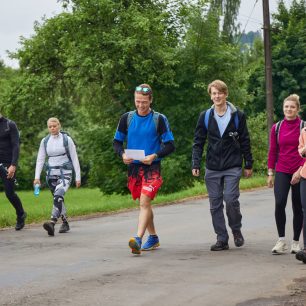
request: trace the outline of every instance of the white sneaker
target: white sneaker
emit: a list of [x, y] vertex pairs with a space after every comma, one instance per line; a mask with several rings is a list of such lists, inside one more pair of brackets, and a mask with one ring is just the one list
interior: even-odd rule
[[300, 244], [299, 246], [299, 241], [294, 241], [293, 239], [291, 247], [291, 254], [295, 254], [299, 252], [301, 249]]
[[284, 254], [288, 249], [286, 242], [283, 240], [278, 240], [276, 244], [273, 248], [272, 250], [272, 254]]

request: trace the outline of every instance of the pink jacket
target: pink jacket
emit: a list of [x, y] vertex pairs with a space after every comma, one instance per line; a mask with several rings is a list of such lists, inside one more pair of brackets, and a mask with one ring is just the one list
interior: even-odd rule
[[298, 170], [304, 163], [304, 161], [299, 154], [298, 150], [300, 131], [300, 123], [301, 121], [299, 117], [295, 118], [297, 119], [291, 120], [284, 119], [280, 127], [279, 134], [279, 142], [277, 145], [277, 138], [275, 133], [276, 125], [275, 123], [271, 129], [270, 136], [270, 146], [268, 156], [268, 168], [273, 169], [277, 172], [287, 173], [292, 174]]
[[[306, 144], [306, 128], [304, 128], [301, 132], [299, 139], [299, 144], [298, 149], [299, 153], [304, 159], [304, 163], [302, 168], [300, 174], [303, 178], [306, 178]], [[304, 150], [304, 154], [303, 152]]]

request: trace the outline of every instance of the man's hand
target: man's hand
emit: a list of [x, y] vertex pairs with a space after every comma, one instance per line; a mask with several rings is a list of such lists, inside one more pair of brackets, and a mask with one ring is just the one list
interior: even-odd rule
[[75, 183], [77, 188], [79, 188], [81, 185], [81, 181], [76, 181]]
[[127, 158], [126, 154], [124, 152], [122, 155], [122, 159], [125, 165], [126, 164], [131, 164], [132, 163], [134, 159], [130, 158]]
[[244, 169], [244, 175], [247, 179], [248, 178], [252, 176], [252, 169]]
[[192, 173], [194, 177], [195, 175], [197, 178], [200, 174], [200, 169], [192, 169]]
[[7, 178], [9, 179], [13, 178], [13, 177], [15, 174], [16, 170], [16, 166], [11, 165], [7, 170]]
[[146, 156], [145, 157], [141, 162], [147, 165], [151, 165], [153, 161], [157, 158], [157, 154], [153, 153], [155, 154], [153, 154]]

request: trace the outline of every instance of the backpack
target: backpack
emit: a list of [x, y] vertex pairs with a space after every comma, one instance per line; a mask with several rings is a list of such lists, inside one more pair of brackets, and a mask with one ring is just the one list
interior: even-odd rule
[[[275, 132], [276, 142], [278, 146], [279, 144], [279, 134], [280, 128], [283, 122], [283, 120], [279, 121], [276, 124]], [[305, 126], [306, 121], [305, 123], [305, 121], [301, 120], [300, 125], [300, 132]]]
[[[153, 111], [153, 119], [155, 126], [157, 134], [158, 133], [158, 129], [159, 119], [160, 113]], [[127, 130], [129, 127], [131, 122], [132, 122], [134, 115], [135, 117], [136, 111], [135, 109], [134, 111], [132, 111], [128, 112], [127, 121]]]
[[[61, 135], [62, 133], [63, 139], [63, 145], [65, 149], [66, 154], [70, 162], [72, 162], [72, 160], [70, 154], [68, 143], [68, 136], [70, 136], [67, 132], [63, 131], [60, 131]], [[46, 154], [47, 154], [47, 144], [49, 140], [51, 135], [49, 133], [44, 139], [44, 146]]]
[[[209, 108], [205, 113], [204, 121], [204, 125], [205, 125], [207, 132], [208, 130], [208, 125], [210, 113], [212, 109], [213, 108]], [[238, 130], [239, 125], [239, 121], [238, 112], [236, 112], [235, 115], [234, 119], [236, 130]]]

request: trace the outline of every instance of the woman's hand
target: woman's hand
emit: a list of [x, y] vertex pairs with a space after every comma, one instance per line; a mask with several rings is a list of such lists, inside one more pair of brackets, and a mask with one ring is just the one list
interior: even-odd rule
[[292, 185], [299, 183], [301, 177], [300, 173], [301, 167], [293, 174], [290, 184], [291, 182], [291, 186]]
[[267, 177], [267, 184], [268, 188], [272, 188], [274, 185], [274, 176], [270, 175]]
[[41, 183], [39, 179], [34, 179], [33, 184], [34, 187], [37, 183], [40, 187], [41, 185]]
[[79, 188], [81, 185], [81, 181], [76, 181], [75, 183], [77, 188]]

